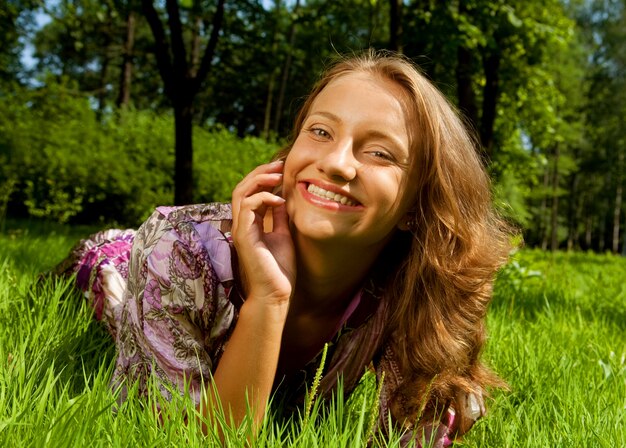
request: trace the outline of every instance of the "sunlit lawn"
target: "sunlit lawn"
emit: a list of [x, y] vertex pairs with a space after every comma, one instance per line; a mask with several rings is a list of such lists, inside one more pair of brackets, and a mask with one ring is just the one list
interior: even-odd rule
[[[510, 385], [510, 392], [495, 392], [489, 413], [459, 445], [471, 447], [618, 447], [626, 445], [626, 259], [607, 255], [546, 253], [524, 249], [501, 275], [489, 317], [490, 340], [484, 357]], [[114, 362], [114, 347], [108, 335], [91, 318], [89, 310], [67, 283], [47, 283], [36, 289], [32, 285], [38, 273], [54, 265], [87, 230], [29, 223], [10, 224], [0, 238], [0, 446], [218, 446], [218, 435], [205, 438], [194, 418], [185, 424], [183, 410], [192, 408], [184, 397], [162, 408], [164, 424], [159, 424], [152, 404], [131, 397], [119, 408], [108, 384]], [[253, 446], [363, 446], [370, 435], [370, 410], [374, 408], [375, 384], [368, 378], [347, 404], [338, 399], [326, 412], [315, 406], [307, 418], [297, 417], [286, 422], [268, 418]], [[228, 446], [246, 446], [246, 428], [225, 434]], [[397, 436], [387, 441], [376, 438], [373, 445], [398, 446]]]

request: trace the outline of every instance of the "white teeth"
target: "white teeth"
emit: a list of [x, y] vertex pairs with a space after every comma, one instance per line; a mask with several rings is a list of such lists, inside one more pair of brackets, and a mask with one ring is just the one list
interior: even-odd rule
[[331, 200], [340, 203], [344, 205], [353, 206], [357, 204], [348, 198], [342, 195], [328, 191], [313, 184], [309, 184], [307, 190], [310, 193], [322, 198]]

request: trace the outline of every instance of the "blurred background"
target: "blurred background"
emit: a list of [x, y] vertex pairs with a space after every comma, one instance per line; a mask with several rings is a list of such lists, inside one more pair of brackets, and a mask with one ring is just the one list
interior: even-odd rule
[[499, 210], [523, 230], [525, 245], [547, 249], [578, 249], [626, 254], [625, 160], [626, 148], [626, 9], [625, 0], [406, 0], [206, 0], [125, 1], [117, 0], [0, 0], [0, 231], [8, 220], [45, 220], [71, 224], [137, 226], [157, 204], [228, 201], [232, 187], [253, 167], [266, 161], [286, 141], [298, 106], [326, 64], [336, 55], [371, 48], [395, 50], [414, 60], [465, 116], [477, 135], [483, 157], [494, 182], [494, 194]]

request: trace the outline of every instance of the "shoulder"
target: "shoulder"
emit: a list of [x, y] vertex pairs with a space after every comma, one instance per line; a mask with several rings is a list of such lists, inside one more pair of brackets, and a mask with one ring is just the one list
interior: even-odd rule
[[201, 229], [208, 225], [224, 233], [229, 233], [232, 221], [231, 205], [226, 203], [210, 203], [208, 204], [197, 204], [181, 206], [163, 206], [157, 207], [151, 216], [143, 223], [139, 229], [139, 233], [144, 234], [158, 234], [166, 230], [174, 229], [182, 235], [188, 234], [194, 229]]
[[180, 206], [163, 206], [157, 207], [150, 217], [142, 224], [138, 230], [136, 238], [142, 242], [144, 250], [148, 248], [159, 240], [164, 234], [173, 232], [176, 236], [184, 240], [215, 237], [223, 236], [230, 240], [230, 230], [232, 223], [231, 205], [224, 203], [211, 203]]
[[195, 223], [229, 221], [232, 219], [231, 203], [208, 203], [206, 204], [196, 204], [181, 206], [163, 206], [157, 207], [153, 216], [159, 216], [175, 226], [186, 223]]
[[143, 223], [137, 232], [132, 257], [137, 260], [151, 260], [153, 264], [165, 264], [172, 267], [172, 257], [174, 253], [178, 253], [178, 258], [186, 260], [195, 265], [194, 260], [209, 263], [221, 281], [232, 280], [231, 256], [232, 242], [230, 232], [232, 221], [231, 205], [224, 203], [211, 203], [207, 204], [198, 204], [175, 207], [167, 206], [157, 207], [153, 214]]

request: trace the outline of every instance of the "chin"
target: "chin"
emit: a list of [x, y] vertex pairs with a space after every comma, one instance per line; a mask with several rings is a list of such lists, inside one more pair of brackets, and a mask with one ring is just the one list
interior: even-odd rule
[[[293, 223], [293, 229], [300, 235], [315, 240], [330, 240], [342, 237], [332, 225], [327, 221], [308, 220], [302, 223], [295, 220]], [[344, 234], [342, 238], [346, 238]]]

